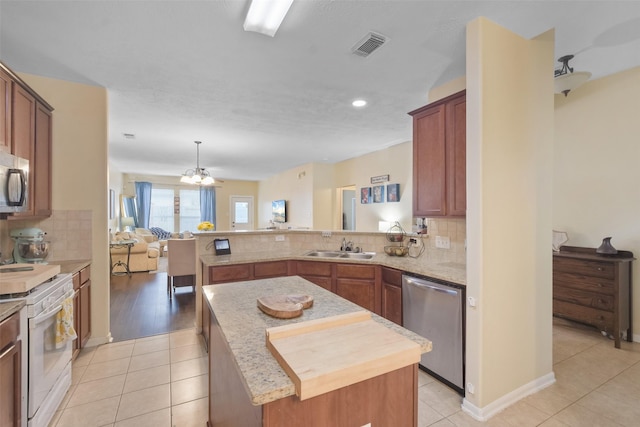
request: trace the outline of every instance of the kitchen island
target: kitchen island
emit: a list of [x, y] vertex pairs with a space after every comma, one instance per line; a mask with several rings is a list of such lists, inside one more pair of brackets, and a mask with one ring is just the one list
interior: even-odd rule
[[[208, 286], [203, 287], [205, 308], [210, 315], [208, 324], [210, 337], [209, 346], [209, 426], [225, 425], [264, 426], [285, 425], [289, 426], [366, 425], [414, 426], [417, 422], [417, 363], [409, 366], [302, 401], [297, 397], [294, 384], [267, 348], [265, 342], [265, 330], [269, 328], [361, 311], [361, 307], [348, 301], [297, 276], [292, 276]], [[280, 294], [305, 294], [314, 297], [314, 305], [297, 318], [284, 320], [271, 317], [261, 312], [257, 307], [256, 301], [259, 297]], [[431, 351], [431, 342], [372, 313], [372, 319], [393, 331], [419, 344], [421, 353]]]

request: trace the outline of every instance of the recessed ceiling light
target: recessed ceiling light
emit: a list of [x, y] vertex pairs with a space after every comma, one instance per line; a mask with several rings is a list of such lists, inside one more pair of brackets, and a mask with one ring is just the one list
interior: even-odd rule
[[352, 105], [355, 107], [363, 107], [367, 105], [367, 103], [366, 101], [361, 99], [357, 99], [352, 102]]

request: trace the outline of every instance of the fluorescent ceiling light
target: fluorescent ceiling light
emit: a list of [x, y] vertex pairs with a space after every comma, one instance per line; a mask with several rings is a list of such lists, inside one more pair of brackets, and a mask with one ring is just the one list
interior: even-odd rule
[[261, 33], [273, 37], [281, 24], [291, 5], [294, 0], [252, 0], [243, 27], [245, 31], [251, 31]]

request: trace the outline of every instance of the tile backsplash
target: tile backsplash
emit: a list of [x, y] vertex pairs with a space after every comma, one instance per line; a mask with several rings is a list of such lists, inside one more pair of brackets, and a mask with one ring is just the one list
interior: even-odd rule
[[92, 255], [92, 210], [54, 210], [50, 217], [42, 220], [22, 220], [0, 221], [0, 249], [2, 253], [1, 258], [5, 260], [12, 258], [12, 253], [14, 242], [9, 236], [11, 230], [23, 228], [39, 228], [46, 233], [45, 239], [51, 242], [49, 253], [47, 261], [90, 259]]

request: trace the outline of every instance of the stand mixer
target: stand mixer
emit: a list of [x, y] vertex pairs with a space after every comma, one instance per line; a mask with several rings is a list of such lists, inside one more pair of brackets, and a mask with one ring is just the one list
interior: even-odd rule
[[33, 263], [46, 264], [45, 259], [48, 255], [50, 242], [44, 240], [45, 232], [37, 228], [26, 228], [24, 229], [17, 229], [10, 232], [10, 237], [15, 241], [13, 255], [15, 263]]

